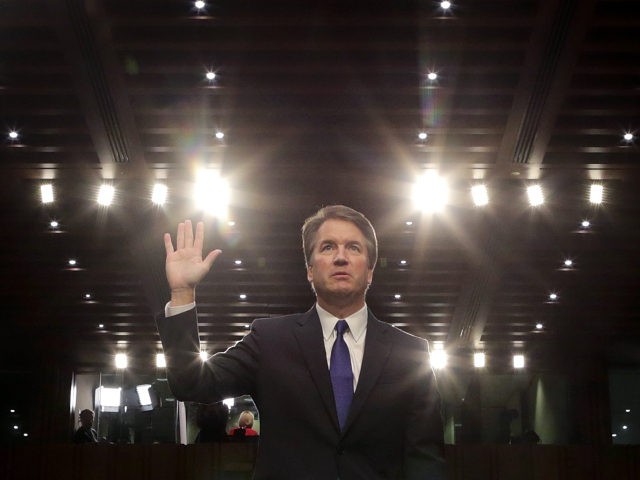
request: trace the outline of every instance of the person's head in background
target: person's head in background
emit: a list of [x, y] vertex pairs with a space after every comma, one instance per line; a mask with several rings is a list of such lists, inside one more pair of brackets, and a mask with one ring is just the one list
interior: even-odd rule
[[254, 420], [254, 416], [252, 412], [250, 411], [242, 411], [239, 417], [238, 423], [239, 427], [244, 428], [252, 428], [253, 426]]

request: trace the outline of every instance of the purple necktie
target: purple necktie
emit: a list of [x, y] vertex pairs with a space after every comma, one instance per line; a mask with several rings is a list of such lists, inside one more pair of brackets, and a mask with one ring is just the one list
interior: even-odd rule
[[344, 320], [339, 320], [336, 324], [336, 339], [333, 346], [330, 359], [330, 373], [340, 428], [342, 430], [346, 421], [353, 395], [353, 376], [349, 351], [343, 337], [344, 332], [348, 329], [348, 323]]

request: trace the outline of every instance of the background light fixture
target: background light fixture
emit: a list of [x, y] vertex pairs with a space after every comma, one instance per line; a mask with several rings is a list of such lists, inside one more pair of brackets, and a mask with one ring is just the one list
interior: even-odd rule
[[218, 218], [226, 218], [228, 214], [228, 207], [230, 196], [230, 191], [229, 186], [226, 180], [220, 177], [219, 173], [214, 170], [200, 170], [197, 175], [194, 195], [196, 206], [205, 212]]
[[602, 184], [592, 184], [590, 188], [590, 194], [589, 199], [590, 203], [595, 204], [601, 204], [603, 200], [603, 195], [604, 189]]
[[52, 184], [46, 183], [48, 184], [42, 184], [40, 187], [41, 201], [44, 205], [45, 204], [53, 203], [54, 199], [54, 193]]
[[513, 356], [513, 367], [516, 369], [523, 369], [525, 366], [525, 359], [524, 355], [520, 354], [516, 354], [514, 355]]
[[156, 367], [159, 368], [165, 368], [166, 366], [166, 361], [164, 353], [157, 353], [156, 356]]
[[128, 366], [128, 358], [126, 354], [127, 353], [117, 353], [115, 356], [115, 365], [117, 369], [126, 369]]
[[475, 205], [478, 206], [486, 206], [489, 201], [488, 192], [486, 186], [482, 184], [477, 184], [479, 185], [474, 185], [471, 189], [472, 198]]
[[112, 204], [115, 192], [115, 190], [113, 186], [106, 184], [102, 184], [99, 190], [97, 200], [98, 204], [104, 206], [108, 206]]
[[527, 194], [529, 201], [530, 206], [538, 206], [544, 204], [544, 198], [541, 186], [536, 184], [537, 185], [532, 185], [527, 188]]
[[486, 363], [486, 358], [484, 353], [482, 352], [475, 352], [473, 358], [473, 363], [475, 368], [481, 368], [485, 367]]
[[166, 185], [160, 183], [156, 183], [153, 188], [152, 195], [151, 199], [153, 203], [160, 206], [165, 204], [167, 197], [168, 189]]
[[446, 367], [448, 361], [448, 357], [443, 344], [439, 342], [436, 342], [433, 349], [430, 353], [430, 363], [432, 368], [437, 370], [442, 369]]
[[446, 205], [448, 201], [448, 185], [445, 179], [439, 176], [436, 172], [429, 171], [417, 178], [413, 191], [413, 198], [415, 206], [423, 212], [434, 212], [441, 211]]

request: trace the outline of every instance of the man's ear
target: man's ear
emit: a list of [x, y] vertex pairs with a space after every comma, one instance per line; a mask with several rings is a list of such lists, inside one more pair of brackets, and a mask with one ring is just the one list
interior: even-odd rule
[[313, 274], [312, 276], [313, 270], [313, 266], [311, 265], [307, 265], [307, 279], [311, 284], [313, 276]]
[[373, 269], [368, 269], [367, 278], [367, 282], [369, 286], [372, 282], [373, 276]]

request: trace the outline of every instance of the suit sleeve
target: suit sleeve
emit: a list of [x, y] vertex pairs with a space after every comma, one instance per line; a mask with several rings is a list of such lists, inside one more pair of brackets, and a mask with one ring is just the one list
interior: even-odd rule
[[440, 394], [438, 390], [435, 374], [428, 364], [428, 348], [425, 348], [421, 354], [420, 365], [416, 381], [415, 393], [405, 434], [406, 455], [405, 462], [405, 479], [410, 480], [444, 480], [446, 476], [444, 460], [444, 436]]
[[211, 403], [225, 398], [254, 394], [254, 389], [259, 353], [257, 334], [253, 328], [247, 336], [225, 352], [216, 354], [203, 361], [200, 357], [200, 348], [196, 308], [168, 318], [161, 314], [155, 318], [165, 354], [167, 378], [172, 392], [178, 400]]

